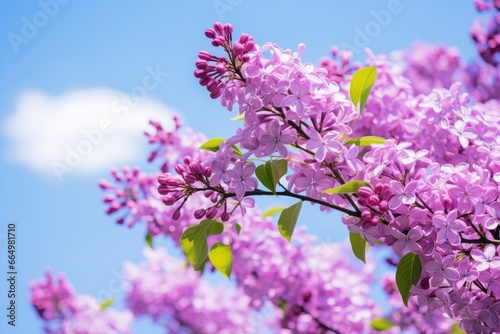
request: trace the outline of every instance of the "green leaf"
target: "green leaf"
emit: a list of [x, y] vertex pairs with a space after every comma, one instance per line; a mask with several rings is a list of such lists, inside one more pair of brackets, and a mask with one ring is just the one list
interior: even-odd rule
[[207, 141], [198, 148], [201, 150], [206, 150], [214, 152], [216, 152], [219, 150], [221, 143], [225, 141], [225, 139], [223, 138], [214, 138]]
[[243, 156], [243, 153], [241, 151], [236, 145], [232, 145], [233, 153], [237, 154], [239, 156]]
[[354, 138], [350, 138], [344, 143], [347, 144], [353, 143], [357, 146], [369, 146], [373, 144], [384, 144], [386, 141], [386, 139], [382, 137], [374, 136], [363, 136], [365, 137]]
[[108, 298], [110, 299], [107, 299], [102, 302], [101, 302], [100, 306], [100, 310], [103, 310], [109, 307], [114, 301], [114, 299], [112, 298]]
[[230, 246], [217, 242], [211, 248], [209, 254], [209, 258], [215, 268], [219, 270], [225, 277], [229, 278], [231, 274], [232, 268], [232, 254]]
[[[217, 152], [220, 148], [221, 143], [226, 141], [222, 138], [214, 138], [207, 141], [198, 148], [201, 150], [206, 150], [214, 152]], [[243, 156], [243, 154], [239, 148], [235, 145], [232, 145], [233, 151], [236, 155]]]
[[389, 329], [395, 326], [393, 322], [386, 318], [376, 318], [378, 319], [374, 319], [371, 323], [372, 328], [378, 331], [384, 331]]
[[288, 306], [289, 306], [287, 302], [284, 300], [280, 300], [278, 304], [278, 306], [284, 313], [285, 315], [287, 312]]
[[454, 323], [449, 334], [466, 334], [466, 331], [462, 329], [459, 327], [459, 323], [455, 323], [455, 325]]
[[375, 66], [369, 66], [359, 70], [353, 75], [350, 87], [350, 95], [352, 103], [357, 107], [359, 104], [360, 111], [360, 115], [362, 111], [363, 111], [371, 89], [377, 77], [377, 72]]
[[202, 266], [207, 258], [208, 250], [207, 237], [210, 235], [214, 235], [222, 233], [223, 229], [222, 223], [212, 220], [202, 220], [200, 224], [189, 227], [183, 233], [181, 237], [181, 247], [187, 259], [194, 268], [196, 270], [201, 270]]
[[245, 114], [243, 113], [238, 113], [237, 115], [230, 119], [233, 120], [244, 120]]
[[399, 261], [396, 272], [396, 282], [404, 303], [408, 307], [408, 298], [409, 300], [411, 286], [412, 286], [418, 283], [422, 271], [422, 267], [420, 259], [418, 255], [410, 252], [408, 253]]
[[323, 193], [330, 194], [345, 194], [356, 193], [362, 186], [366, 186], [370, 187], [370, 184], [364, 181], [358, 180], [351, 180], [344, 184], [337, 187], [331, 188], [324, 191], [323, 192]]
[[366, 240], [362, 238], [362, 236], [358, 233], [353, 232], [349, 232], [349, 236], [350, 242], [352, 249], [353, 252], [356, 257], [363, 262], [366, 263], [365, 257], [366, 249]]
[[295, 204], [283, 210], [279, 218], [278, 223], [279, 232], [286, 240], [290, 241], [295, 227], [297, 222], [298, 218], [302, 205], [302, 201], [300, 201]]
[[235, 223], [235, 228], [237, 232], [238, 236], [240, 233], [241, 229], [241, 225], [237, 223]]
[[288, 166], [287, 164], [287, 160], [283, 159], [278, 159], [280, 160], [268, 161], [264, 164], [257, 167], [255, 173], [260, 182], [267, 188], [275, 194], [276, 194], [276, 186], [281, 178], [286, 175]]
[[263, 213], [263, 218], [269, 217], [281, 212], [286, 208], [283, 206], [274, 206], [269, 208]]
[[153, 245], [153, 239], [152, 235], [148, 233], [145, 238], [146, 243], [150, 248], [154, 248]]

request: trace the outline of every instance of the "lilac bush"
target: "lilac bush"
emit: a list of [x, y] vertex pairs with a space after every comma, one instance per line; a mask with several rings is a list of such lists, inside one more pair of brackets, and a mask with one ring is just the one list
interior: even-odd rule
[[[78, 298], [63, 279], [57, 285], [51, 276], [33, 285], [32, 303], [46, 324], [47, 333], [69, 333], [89, 314], [99, 319], [100, 329], [88, 329], [85, 333], [107, 332], [126, 333], [132, 317], [147, 316], [170, 333], [240, 333], [268, 330], [295, 333], [367, 333], [381, 331], [427, 333], [492, 333], [500, 331], [500, 254], [500, 207], [498, 203], [500, 179], [500, 120], [498, 100], [498, 22], [493, 20], [485, 31], [476, 24], [471, 34], [485, 63], [463, 64], [456, 49], [420, 43], [392, 58], [367, 52], [366, 63], [352, 63], [352, 53], [332, 47], [332, 57], [322, 59], [318, 68], [300, 59], [305, 46], [300, 44], [296, 51], [284, 50], [274, 43], [255, 44], [253, 37], [244, 33], [236, 40], [231, 24], [216, 23], [204, 33], [219, 52], [200, 51], [194, 76], [222, 106], [237, 115], [232, 119], [240, 125], [231, 137], [210, 139], [183, 128], [177, 115], [171, 130], [152, 120], [153, 132], [145, 133], [154, 148], [148, 160], [160, 164], [158, 173], [145, 173], [136, 168], [112, 169], [112, 181], [100, 180], [108, 213], [116, 216], [119, 225], [146, 224], [146, 240], [151, 248], [156, 237], [165, 236], [184, 252], [187, 261], [173, 259], [164, 249], [146, 250], [146, 263], [126, 266], [126, 312], [101, 307], [95, 300]], [[301, 228], [295, 229], [302, 206], [309, 203], [324, 211], [341, 211], [355, 257], [366, 263], [366, 247], [389, 248], [395, 256], [387, 261], [396, 265], [396, 273], [385, 277], [381, 284], [388, 297], [388, 309], [378, 306], [368, 292], [373, 281], [374, 265], [354, 263], [347, 248], [337, 245], [319, 244]], [[254, 205], [256, 196], [277, 196], [295, 199], [294, 205], [263, 213]], [[235, 286], [213, 287], [203, 279], [207, 271], [217, 271], [230, 279]], [[478, 10], [499, 10], [498, 2], [475, 1]], [[277, 224], [269, 217], [279, 213]]]

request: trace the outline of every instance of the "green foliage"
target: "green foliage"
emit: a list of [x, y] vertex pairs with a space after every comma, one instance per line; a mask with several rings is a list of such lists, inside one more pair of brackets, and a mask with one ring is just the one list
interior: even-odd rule
[[113, 304], [114, 300], [113, 298], [108, 298], [110, 299], [107, 299], [102, 302], [101, 302], [100, 306], [100, 310], [103, 310], [107, 308]]
[[283, 206], [275, 206], [268, 208], [263, 214], [263, 216], [264, 218], [272, 216], [281, 212], [286, 208]]
[[152, 235], [148, 233], [145, 238], [146, 243], [150, 248], [154, 248], [153, 245], [153, 239]]
[[330, 194], [347, 194], [356, 193], [362, 186], [366, 186], [370, 187], [370, 184], [364, 181], [358, 180], [351, 180], [344, 184], [337, 187], [331, 188], [324, 191], [323, 192], [323, 193]]
[[255, 171], [255, 174], [261, 183], [267, 188], [275, 194], [276, 194], [276, 186], [281, 178], [287, 173], [287, 161], [284, 159], [278, 159], [280, 160], [268, 161], [264, 164], [257, 167]]
[[218, 269], [225, 277], [229, 278], [231, 274], [232, 268], [232, 254], [230, 246], [219, 242], [214, 244], [211, 248], [208, 256], [211, 262], [217, 270]]
[[388, 319], [386, 318], [376, 318], [378, 319], [374, 319], [371, 323], [372, 328], [378, 331], [384, 331], [389, 329], [393, 327], [394, 325], [394, 323]]
[[398, 289], [402, 297], [405, 306], [408, 306], [408, 298], [409, 300], [411, 286], [415, 285], [419, 281], [422, 271], [422, 267], [420, 259], [418, 255], [410, 252], [408, 253], [399, 261], [396, 272], [396, 281]]
[[[220, 148], [221, 143], [226, 141], [222, 138], [214, 138], [207, 141], [198, 148], [201, 150], [206, 150], [214, 152], [217, 152]], [[233, 151], [236, 155], [243, 156], [243, 154], [236, 145], [232, 145]]]
[[360, 114], [363, 111], [371, 89], [374, 84], [377, 77], [377, 72], [375, 66], [369, 66], [359, 70], [353, 75], [350, 87], [350, 95], [352, 103], [357, 107], [359, 104]]
[[453, 325], [449, 334], [466, 334], [466, 331], [460, 328], [458, 323], [457, 323], [453, 324]]
[[230, 119], [233, 120], [244, 120], [245, 114], [243, 113], [240, 114], [239, 112], [237, 115]]
[[223, 229], [222, 223], [212, 220], [203, 220], [197, 225], [191, 226], [185, 230], [181, 237], [181, 247], [187, 259], [194, 268], [196, 270], [201, 270], [207, 258], [208, 250], [207, 237], [210, 235], [216, 235], [222, 233]]
[[241, 225], [237, 223], [235, 223], [235, 225], [234, 225], [237, 233], [239, 236], [241, 229]]
[[358, 233], [353, 232], [349, 232], [349, 236], [350, 242], [352, 249], [353, 252], [356, 257], [363, 262], [366, 263], [365, 257], [366, 249], [366, 240], [362, 238], [362, 236]]
[[286, 240], [290, 241], [295, 227], [297, 222], [298, 218], [302, 205], [302, 201], [300, 201], [295, 204], [283, 210], [279, 218], [278, 223], [278, 228], [280, 233]]
[[374, 136], [363, 136], [365, 137], [354, 138], [350, 138], [344, 143], [347, 144], [353, 143], [357, 146], [369, 146], [373, 144], [384, 144], [386, 141], [386, 139], [382, 137]]

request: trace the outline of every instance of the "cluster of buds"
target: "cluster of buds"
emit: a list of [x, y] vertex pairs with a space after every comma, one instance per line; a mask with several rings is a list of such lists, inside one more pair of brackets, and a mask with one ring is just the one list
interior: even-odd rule
[[384, 184], [378, 183], [373, 189], [369, 187], [365, 186], [361, 187], [358, 191], [358, 204], [365, 206], [369, 209], [368, 210], [364, 210], [361, 215], [362, 223], [362, 227], [365, 229], [378, 225], [381, 221], [381, 216], [389, 211], [389, 200], [391, 196], [391, 192], [389, 186]]
[[253, 38], [249, 35], [244, 33], [240, 35], [239, 40], [233, 43], [232, 38], [233, 28], [231, 24], [222, 24], [218, 22], [214, 24], [214, 29], [206, 29], [205, 36], [212, 40], [212, 45], [216, 47], [222, 46], [230, 59], [223, 56], [217, 57], [206, 51], [200, 51], [198, 55], [199, 59], [196, 63], [197, 70], [193, 73], [199, 80], [200, 85], [205, 86], [210, 93], [210, 97], [215, 99], [221, 96], [226, 85], [226, 81], [234, 79], [240, 80], [244, 80], [240, 72], [242, 65], [249, 60], [248, 52], [255, 50]]

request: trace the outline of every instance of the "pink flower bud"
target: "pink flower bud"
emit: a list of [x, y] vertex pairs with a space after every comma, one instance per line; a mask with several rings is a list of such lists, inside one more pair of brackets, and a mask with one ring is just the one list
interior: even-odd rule
[[175, 197], [174, 197], [171, 195], [167, 195], [162, 197], [162, 201], [166, 206], [170, 206], [174, 204], [176, 201]]
[[214, 29], [217, 34], [222, 35], [223, 35], [223, 26], [221, 22], [218, 22], [214, 23]]
[[227, 222], [230, 218], [231, 216], [228, 212], [224, 211], [221, 215], [221, 219], [223, 222]]
[[369, 197], [367, 201], [367, 204], [371, 206], [376, 206], [378, 205], [380, 201], [378, 197], [379, 196], [373, 195]]
[[194, 217], [197, 219], [201, 219], [205, 216], [206, 210], [204, 209], [197, 209], [194, 213]]
[[98, 185], [99, 185], [101, 189], [106, 190], [115, 188], [114, 187], [114, 185], [108, 181], [104, 179], [100, 179], [102, 180], [99, 180]]
[[207, 210], [206, 215], [207, 219], [212, 219], [216, 218], [216, 217], [218, 214], [218, 209], [216, 207], [212, 207]]
[[358, 189], [358, 196], [361, 197], [368, 198], [374, 194], [373, 190], [369, 187], [365, 186], [363, 186]]
[[173, 221], [174, 220], [178, 220], [180, 218], [181, 214], [180, 209], [176, 209], [178, 210], [175, 210], [172, 216]]
[[213, 39], [216, 35], [215, 31], [212, 29], [209, 28], [205, 30], [205, 36], [208, 38]]

